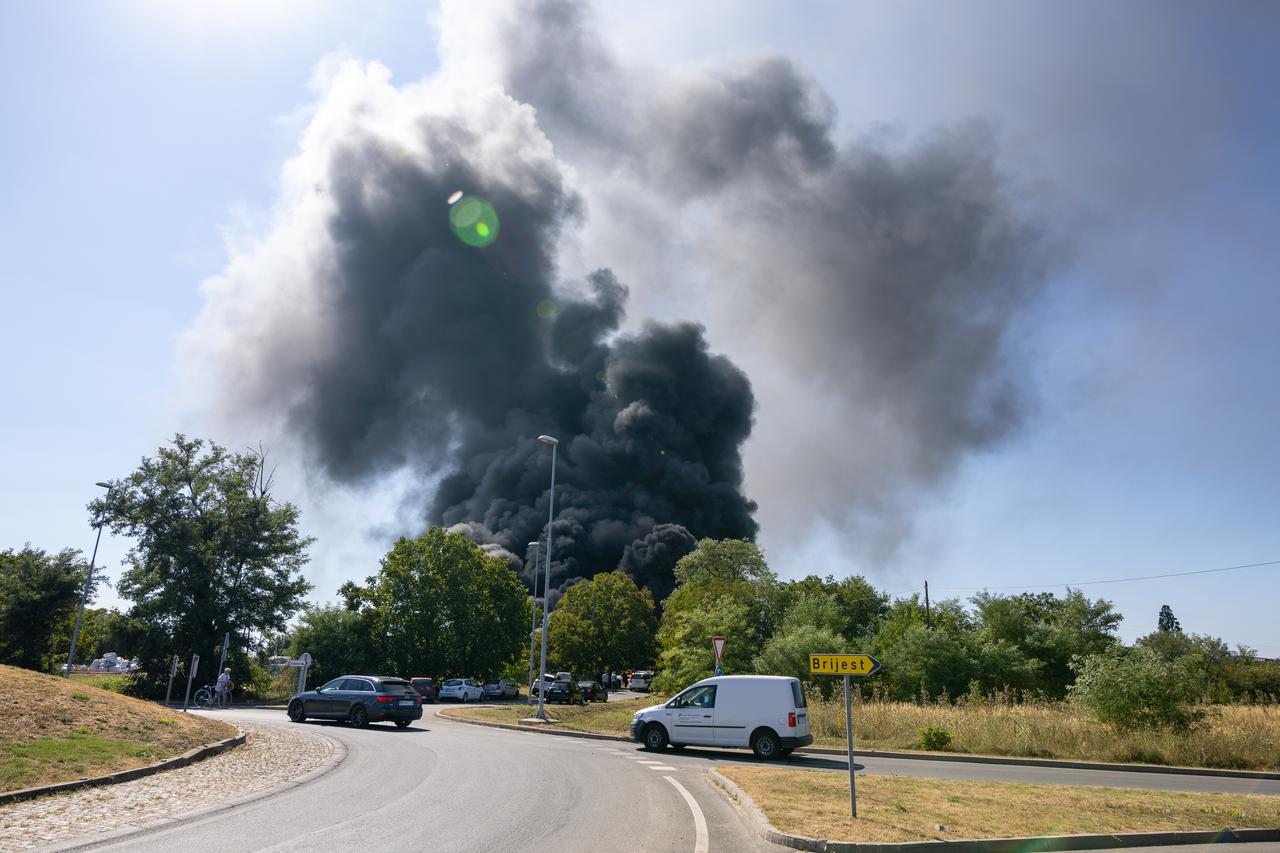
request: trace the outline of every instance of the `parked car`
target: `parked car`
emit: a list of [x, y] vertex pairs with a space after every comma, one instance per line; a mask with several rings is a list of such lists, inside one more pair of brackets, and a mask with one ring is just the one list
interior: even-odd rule
[[422, 717], [422, 698], [405, 679], [381, 676], [341, 676], [314, 690], [300, 693], [292, 697], [287, 707], [287, 714], [293, 722], [302, 722], [308, 718], [322, 718], [349, 721], [354, 727], [363, 728], [371, 722], [392, 721], [403, 729]]
[[548, 673], [544, 673], [541, 677], [532, 684], [531, 693], [532, 698], [538, 698], [542, 686], [548, 686], [554, 683], [556, 679], [555, 675]]
[[427, 677], [415, 677], [410, 679], [410, 683], [417, 691], [422, 698], [424, 702], [433, 703], [437, 700], [438, 687], [433, 678]]
[[470, 678], [456, 678], [445, 681], [439, 692], [439, 698], [442, 702], [447, 699], [453, 699], [459, 701], [483, 701], [484, 696], [482, 687]]
[[779, 676], [746, 675], [707, 678], [685, 689], [663, 705], [657, 705], [635, 712], [630, 728], [631, 737], [649, 750], [663, 750], [668, 744], [677, 747], [693, 744], [732, 747], [750, 747], [758, 758], [768, 760], [784, 757], [797, 747], [812, 743], [805, 699], [798, 679]]
[[582, 690], [569, 672], [558, 672], [555, 680], [547, 685], [546, 702], [556, 702], [566, 704], [585, 704]]
[[577, 683], [582, 690], [585, 701], [592, 702], [603, 702], [607, 701], [608, 695], [606, 688], [600, 683], [595, 681], [581, 681]]
[[632, 673], [629, 683], [630, 689], [637, 691], [647, 692], [651, 691], [653, 678], [657, 673], [647, 670], [639, 670]]
[[488, 682], [483, 685], [483, 698], [488, 699], [515, 698], [519, 697], [519, 690], [516, 684], [509, 679], [503, 678], [497, 680]]

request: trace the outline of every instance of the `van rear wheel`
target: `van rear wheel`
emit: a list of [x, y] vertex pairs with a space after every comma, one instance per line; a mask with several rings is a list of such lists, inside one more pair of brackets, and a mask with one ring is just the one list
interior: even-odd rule
[[751, 741], [751, 748], [756, 757], [761, 760], [773, 760], [779, 757], [782, 749], [779, 737], [771, 730], [765, 729], [755, 733]]

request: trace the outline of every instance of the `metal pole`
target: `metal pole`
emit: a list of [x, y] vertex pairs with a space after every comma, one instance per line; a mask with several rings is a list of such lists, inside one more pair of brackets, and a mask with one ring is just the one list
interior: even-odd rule
[[198, 667], [199, 659], [199, 654], [193, 654], [191, 668], [189, 674], [186, 692], [184, 696], [183, 711], [187, 711], [190, 695], [192, 682], [195, 676]]
[[97, 534], [89, 568], [81, 598], [73, 631], [66, 669], [64, 676], [68, 678], [71, 673], [86, 601], [90, 593], [96, 555], [100, 541], [102, 529], [102, 523], [97, 524]]
[[529, 675], [527, 704], [532, 705], [532, 692], [534, 681], [534, 665], [537, 619], [537, 603], [538, 543], [530, 543], [534, 548], [533, 595], [532, 599], [529, 662]]
[[[552, 551], [553, 533], [552, 524], [554, 516], [554, 491], [557, 444], [552, 444], [552, 460], [550, 485], [549, 518], [547, 532], [547, 545], [544, 560], [544, 593], [541, 658], [539, 674], [546, 671], [546, 662], [548, 635], [549, 570], [552, 557]], [[545, 689], [540, 688], [537, 717], [546, 720], [544, 705]]]
[[177, 671], [179, 663], [179, 659], [177, 655], [174, 655], [172, 660], [167, 689], [166, 692], [165, 707], [169, 707], [171, 693], [172, 683]]
[[220, 662], [218, 666], [217, 673], [221, 673], [224, 667], [229, 643], [229, 631], [224, 634], [224, 641], [222, 646]]
[[847, 749], [849, 773], [851, 816], [857, 818], [855, 779], [855, 768], [853, 744], [851, 700], [851, 691], [850, 686], [851, 676], [844, 675], [844, 688]]

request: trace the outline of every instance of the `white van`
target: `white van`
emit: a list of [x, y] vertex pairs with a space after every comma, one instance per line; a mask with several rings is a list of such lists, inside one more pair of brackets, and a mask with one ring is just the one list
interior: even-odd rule
[[798, 679], [780, 676], [747, 675], [711, 677], [698, 682], [684, 690], [666, 703], [641, 710], [633, 716], [630, 736], [649, 750], [662, 750], [669, 744], [676, 748], [692, 745], [751, 748], [758, 758], [767, 760], [784, 757], [797, 747], [812, 743], [806, 704]]

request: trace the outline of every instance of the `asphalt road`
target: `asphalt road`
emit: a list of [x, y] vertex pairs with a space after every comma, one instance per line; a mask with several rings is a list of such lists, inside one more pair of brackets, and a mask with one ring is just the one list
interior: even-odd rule
[[[219, 814], [152, 832], [97, 849], [119, 851], [168, 851], [187, 848], [227, 851], [282, 851], [391, 846], [403, 850], [694, 851], [779, 851], [784, 848], [764, 843], [703, 777], [707, 767], [754, 761], [748, 752], [691, 748], [654, 755], [630, 743], [588, 740], [477, 727], [436, 717], [439, 706], [427, 706], [422, 721], [403, 731], [384, 723], [361, 731], [333, 723], [307, 722], [348, 745], [348, 757], [339, 767], [305, 786]], [[868, 773], [1082, 785], [1280, 794], [1280, 782], [1274, 781], [894, 759], [859, 759], [859, 768]], [[842, 757], [796, 754], [780, 765], [821, 770], [848, 770]], [[235, 710], [209, 713], [222, 718], [291, 725], [279, 710]], [[1232, 848], [1243, 853], [1278, 853], [1280, 844], [1250, 844]]]

